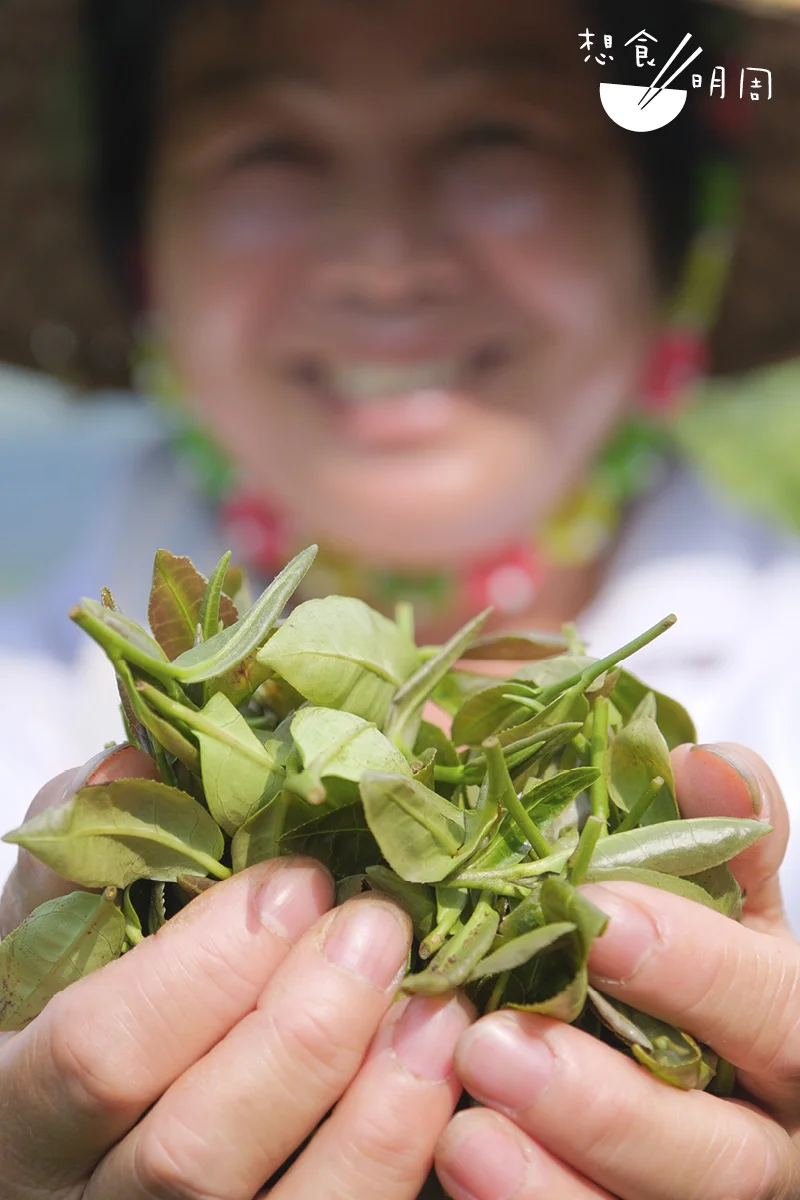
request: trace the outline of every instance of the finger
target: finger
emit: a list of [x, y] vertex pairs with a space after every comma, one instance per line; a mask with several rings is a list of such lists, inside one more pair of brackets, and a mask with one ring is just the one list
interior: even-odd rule
[[484, 1108], [474, 1108], [457, 1114], [450, 1123], [438, 1143], [435, 1159], [438, 1177], [452, 1200], [614, 1200], [607, 1191], [583, 1177], [542, 1148], [504, 1116]]
[[483, 1019], [464, 1035], [456, 1051], [457, 1070], [470, 1093], [485, 1104], [502, 1109], [518, 1126], [552, 1154], [621, 1200], [681, 1200], [702, 1196], [703, 1200], [796, 1195], [800, 1179], [795, 1148], [786, 1130], [755, 1109], [696, 1091], [687, 1092], [665, 1085], [633, 1061], [596, 1038], [572, 1026], [534, 1015], [505, 1011]]
[[0, 1179], [29, 1182], [36, 1195], [74, 1186], [189, 1066], [208, 1052], [233, 1025], [252, 1011], [267, 983], [292, 946], [332, 903], [332, 881], [322, 867], [308, 859], [272, 861], [216, 885], [126, 956], [56, 996], [35, 1022], [4, 1045], [0, 1053]]
[[388, 899], [365, 894], [329, 914], [304, 937], [260, 997], [256, 1010], [239, 1022], [205, 1058], [187, 1071], [145, 1118], [103, 1162], [85, 1192], [84, 1200], [169, 1200], [176, 1195], [194, 1200], [251, 1200], [259, 1188], [318, 1125], [354, 1078], [405, 971], [411, 938], [410, 919]]
[[[47, 783], [37, 794], [26, 813], [26, 821], [49, 808], [64, 804], [81, 788], [105, 783], [122, 778], [148, 778], [156, 780], [160, 778], [155, 762], [143, 752], [130, 745], [124, 744], [105, 750], [80, 767], [63, 773]], [[16, 865], [9, 878], [0, 903], [0, 936], [17, 927], [35, 908], [49, 900], [77, 890], [75, 884], [65, 880], [24, 850], [20, 848]]]
[[723, 743], [714, 745], [680, 746], [672, 754], [678, 804], [684, 817], [728, 816], [761, 820], [772, 826], [772, 832], [732, 860], [731, 868], [746, 894], [744, 922], [763, 931], [793, 937], [784, 915], [778, 879], [778, 872], [786, 852], [789, 834], [789, 820], [786, 805], [774, 775], [761, 758], [751, 750], [735, 744]]
[[586, 884], [581, 891], [611, 919], [605, 933], [593, 945], [588, 963], [593, 982], [600, 990], [689, 1032], [743, 1071], [742, 1081], [755, 1095], [784, 1110], [800, 1113], [800, 1032], [797, 1009], [800, 986], [800, 946], [748, 929], [712, 910], [676, 895], [631, 883]]
[[367, 1062], [330, 1117], [282, 1181], [269, 1193], [271, 1200], [302, 1200], [324, 1194], [327, 1200], [416, 1200], [429, 1173], [437, 1140], [452, 1115], [462, 1089], [453, 1072], [453, 1056], [458, 1039], [474, 1018], [474, 1009], [464, 997], [419, 997], [396, 1005], [374, 1041]]

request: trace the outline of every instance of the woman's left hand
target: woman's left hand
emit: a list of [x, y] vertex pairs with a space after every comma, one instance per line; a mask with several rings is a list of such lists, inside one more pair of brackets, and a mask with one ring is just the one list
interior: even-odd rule
[[438, 1145], [436, 1170], [454, 1200], [769, 1200], [796, 1200], [800, 1193], [800, 950], [783, 916], [777, 874], [789, 838], [787, 810], [773, 775], [758, 756], [736, 745], [679, 747], [673, 755], [679, 803], [684, 816], [758, 816], [775, 830], [731, 863], [747, 895], [742, 924], [678, 896], [631, 883], [589, 884], [582, 890], [612, 918], [605, 934], [594, 944], [589, 964], [593, 981], [604, 992], [682, 1028], [735, 1065], [740, 1099], [723, 1100], [701, 1091], [683, 1092], [658, 1081], [645, 1068], [579, 1029], [546, 1018], [507, 1010], [482, 1019], [461, 1037], [455, 1063], [465, 1086], [485, 1107], [466, 1110], [453, 1118]]

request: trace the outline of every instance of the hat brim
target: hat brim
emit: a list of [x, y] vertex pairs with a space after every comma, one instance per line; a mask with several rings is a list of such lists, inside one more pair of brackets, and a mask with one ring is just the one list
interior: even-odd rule
[[[75, 0], [37, 0], [36, 4], [13, 3], [0, 6], [0, 44], [3, 48], [0, 94], [0, 127], [4, 129], [3, 176], [0, 202], [0, 359], [45, 369], [87, 387], [117, 384], [126, 381], [129, 337], [125, 313], [98, 262], [86, 221], [79, 161], [70, 158], [74, 137], [66, 103], [59, 101], [69, 90], [64, 66], [76, 48]], [[712, 341], [712, 368], [718, 372], [741, 371], [800, 354], [800, 0], [717, 0], [745, 12], [748, 64], [765, 64], [773, 70], [773, 99], [760, 103], [747, 145], [743, 208], [729, 284]]]

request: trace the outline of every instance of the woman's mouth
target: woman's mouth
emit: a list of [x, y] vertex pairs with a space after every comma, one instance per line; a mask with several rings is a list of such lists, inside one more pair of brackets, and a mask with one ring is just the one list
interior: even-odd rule
[[325, 405], [335, 422], [336, 433], [365, 448], [382, 449], [412, 448], [451, 434], [468, 404], [477, 402], [480, 385], [501, 365], [503, 357], [498, 350], [484, 351], [470, 356], [433, 358], [399, 363], [365, 360], [340, 364], [305, 364], [294, 376]]

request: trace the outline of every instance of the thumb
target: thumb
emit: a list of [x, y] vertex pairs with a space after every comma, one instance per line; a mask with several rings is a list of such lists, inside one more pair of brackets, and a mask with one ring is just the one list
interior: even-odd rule
[[[26, 814], [26, 821], [49, 808], [65, 804], [80, 789], [124, 778], [160, 778], [155, 762], [143, 752], [128, 744], [122, 744], [103, 751], [80, 767], [63, 773], [51, 780], [37, 793]], [[20, 924], [35, 908], [49, 900], [76, 890], [76, 885], [60, 877], [26, 851], [20, 848], [16, 865], [9, 878], [0, 901], [0, 936], [5, 935]]]
[[757, 819], [771, 826], [773, 831], [731, 861], [730, 866], [745, 895], [743, 923], [762, 932], [793, 937], [784, 913], [778, 875], [787, 847], [789, 832], [789, 817], [784, 799], [773, 773], [757, 753], [735, 743], [719, 743], [711, 745], [683, 745], [672, 751], [678, 805], [684, 818], [722, 816]]

